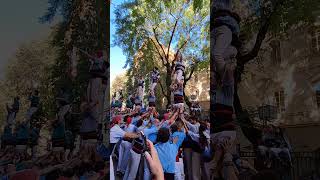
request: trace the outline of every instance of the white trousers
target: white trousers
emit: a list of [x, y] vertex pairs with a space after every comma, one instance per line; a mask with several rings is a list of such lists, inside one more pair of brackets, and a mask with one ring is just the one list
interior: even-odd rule
[[157, 84], [158, 83], [152, 83], [151, 88], [150, 87], [151, 92], [154, 92], [155, 88]]
[[102, 106], [104, 101], [103, 100], [102, 98], [104, 94], [103, 95], [103, 90], [102, 79], [100, 78], [91, 78], [89, 81], [88, 87], [87, 90], [87, 96], [89, 101], [91, 102], [98, 103], [92, 110], [94, 118], [100, 123], [103, 115], [103, 112], [101, 112], [101, 106]]
[[179, 69], [179, 71], [178, 69], [175, 73], [175, 79], [179, 84], [183, 83], [184, 80], [183, 71]]
[[184, 170], [184, 166], [183, 159], [181, 158], [179, 158], [179, 162], [176, 162], [175, 165], [175, 178], [173, 179], [178, 180], [184, 180], [185, 178]]
[[125, 173], [128, 163], [130, 156], [130, 151], [132, 147], [132, 144], [130, 142], [126, 141], [122, 141], [119, 147], [119, 159], [118, 164], [117, 171], [119, 171], [123, 173]]

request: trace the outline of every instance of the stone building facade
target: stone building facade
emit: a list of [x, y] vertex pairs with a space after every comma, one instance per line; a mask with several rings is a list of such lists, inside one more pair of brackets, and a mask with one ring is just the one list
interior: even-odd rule
[[[242, 105], [248, 109], [254, 110], [258, 107], [265, 104], [273, 105], [277, 107], [277, 118], [271, 122], [278, 126], [284, 127], [291, 142], [296, 150], [314, 150], [320, 147], [320, 143], [311, 142], [313, 137], [320, 135], [320, 26], [304, 26], [290, 30], [287, 36], [269, 38], [269, 40], [263, 46], [258, 57], [246, 66], [244, 77], [239, 89], [239, 94]], [[302, 139], [310, 139], [308, 142]], [[258, 116], [253, 118], [258, 120]]]
[[210, 106], [210, 93], [209, 95], [210, 87], [210, 72], [209, 68], [204, 70], [196, 72], [195, 72], [193, 76], [188, 82], [186, 86], [185, 91], [187, 96], [191, 97], [192, 95], [196, 97], [196, 101], [198, 101], [204, 112], [207, 116], [209, 114]]

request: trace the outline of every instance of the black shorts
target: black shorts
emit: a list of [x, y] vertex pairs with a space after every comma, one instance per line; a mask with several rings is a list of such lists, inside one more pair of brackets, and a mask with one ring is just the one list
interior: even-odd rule
[[97, 132], [96, 131], [93, 131], [89, 132], [81, 132], [81, 138], [84, 140], [93, 139], [97, 139]]
[[149, 107], [155, 107], [156, 106], [155, 102], [149, 102]]
[[52, 140], [52, 147], [64, 147], [65, 145], [65, 143], [64, 138], [55, 138], [53, 139]]
[[175, 95], [174, 98], [174, 104], [183, 103], [184, 103], [184, 97], [183, 96], [179, 96]]

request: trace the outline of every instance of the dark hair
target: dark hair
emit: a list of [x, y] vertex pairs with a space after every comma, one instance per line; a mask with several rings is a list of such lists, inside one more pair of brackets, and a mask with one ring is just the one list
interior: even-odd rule
[[94, 170], [97, 172], [104, 169], [105, 167], [105, 163], [103, 161], [99, 161], [95, 163]]
[[136, 113], [131, 116], [135, 117], [139, 116], [139, 113]]
[[62, 173], [64, 177], [71, 178], [75, 175], [75, 170], [72, 168], [68, 168], [64, 170], [63, 171]]
[[175, 123], [178, 129], [183, 127], [184, 125], [181, 119], [178, 120], [177, 119]]
[[163, 114], [159, 114], [158, 118], [160, 121], [164, 119], [164, 115]]
[[189, 119], [192, 120], [198, 121], [198, 119], [194, 114], [192, 117], [191, 115]]
[[38, 95], [40, 93], [38, 92], [40, 91], [36, 90], [34, 91], [35, 95]]
[[83, 163], [79, 166], [78, 170], [78, 174], [77, 172], [78, 176], [83, 176], [81, 175], [85, 174], [85, 172], [89, 172], [93, 170], [93, 168], [91, 164], [89, 163]]
[[172, 135], [173, 133], [178, 131], [178, 125], [177, 127], [176, 123], [175, 123], [171, 125], [170, 128]]
[[205, 130], [206, 132], [207, 126], [205, 124], [201, 123], [199, 129], [199, 143], [201, 148], [204, 148], [209, 145], [208, 144], [207, 138], [204, 134]]
[[233, 12], [232, 11], [231, 15], [237, 22], [239, 25], [241, 21], [241, 18], [237, 13]]
[[123, 120], [126, 124], [128, 119], [128, 118], [131, 116], [127, 115], [123, 117], [125, 118]]
[[55, 170], [53, 171], [52, 171], [47, 174], [46, 175], [46, 179], [49, 180], [54, 180], [58, 179], [61, 173], [61, 171], [59, 170]]
[[143, 124], [143, 120], [141, 118], [139, 121], [138, 119], [136, 126], [139, 127]]
[[160, 128], [157, 135], [157, 142], [165, 143], [169, 141], [170, 135], [169, 129], [167, 128]]

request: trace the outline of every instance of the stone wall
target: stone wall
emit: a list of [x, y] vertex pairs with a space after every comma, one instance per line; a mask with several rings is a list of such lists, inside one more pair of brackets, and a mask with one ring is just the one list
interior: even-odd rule
[[275, 92], [283, 90], [284, 92], [284, 107], [283, 111], [279, 110], [278, 118], [275, 122], [287, 125], [315, 122], [320, 123], [320, 118], [319, 109], [316, 103], [314, 86], [318, 83], [320, 83], [320, 69], [319, 56], [318, 52], [312, 51], [311, 42], [310, 28], [301, 28], [290, 32], [290, 36], [280, 40], [280, 54], [282, 58], [278, 59], [273, 56], [273, 51], [271, 47], [271, 41], [263, 46], [263, 53], [260, 53], [259, 57], [246, 66], [245, 71], [244, 79], [239, 88], [239, 95], [243, 106], [257, 107], [263, 104], [277, 105], [275, 98]]

